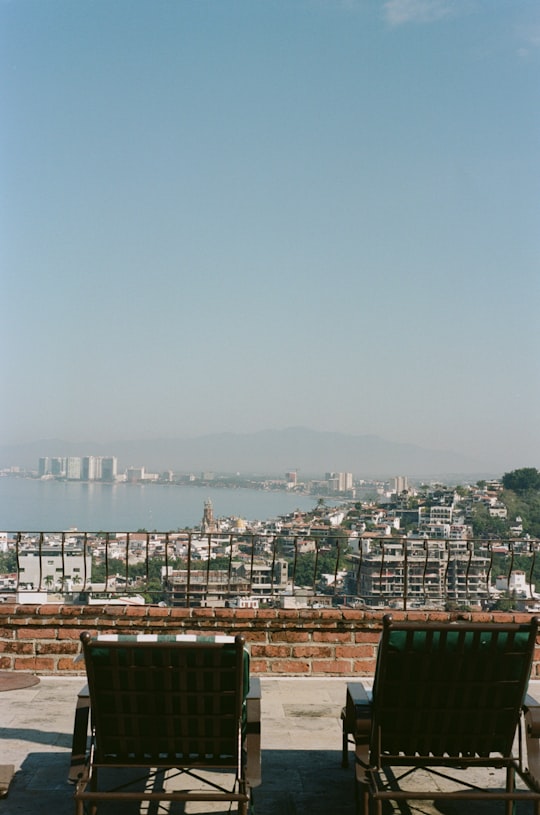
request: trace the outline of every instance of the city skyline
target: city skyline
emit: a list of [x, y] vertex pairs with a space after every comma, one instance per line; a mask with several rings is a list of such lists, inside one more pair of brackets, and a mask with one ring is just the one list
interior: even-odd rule
[[7, 80], [0, 94], [3, 127], [0, 160], [4, 192], [0, 216], [0, 265], [7, 352], [1, 361], [0, 445], [55, 439], [84, 443], [197, 437], [219, 433], [247, 434], [300, 426], [355, 436], [369, 436], [467, 456], [494, 470], [540, 463], [540, 379], [538, 375], [540, 282], [540, 9], [531, 0], [389, 0], [385, 2], [312, 0], [255, 2], [104, 0], [0, 3], [1, 68]]

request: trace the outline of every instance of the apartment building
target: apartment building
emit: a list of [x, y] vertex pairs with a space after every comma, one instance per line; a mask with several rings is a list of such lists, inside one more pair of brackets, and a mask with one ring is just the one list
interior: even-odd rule
[[363, 541], [360, 553], [353, 556], [353, 569], [349, 571], [346, 580], [346, 593], [359, 596], [368, 606], [376, 607], [401, 606], [406, 595], [408, 608], [438, 606], [446, 601], [462, 605], [478, 605], [489, 598], [488, 580], [489, 558], [474, 554], [464, 540], [445, 541], [436, 539], [397, 539], [380, 538]]
[[29, 548], [22, 551], [19, 555], [19, 587], [37, 591], [77, 591], [91, 583], [92, 567], [92, 557], [89, 553], [85, 555], [81, 548], [72, 548], [64, 547], [63, 552], [58, 545], [46, 545], [39, 548]]
[[167, 594], [169, 605], [182, 607], [193, 606], [213, 606], [222, 607], [232, 598], [252, 596], [250, 581], [236, 572], [230, 573], [226, 570], [175, 570], [164, 577], [163, 586]]

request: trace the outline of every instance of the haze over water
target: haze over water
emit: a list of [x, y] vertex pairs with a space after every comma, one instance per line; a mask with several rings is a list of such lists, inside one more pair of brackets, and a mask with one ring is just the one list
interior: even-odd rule
[[250, 520], [264, 520], [286, 514], [296, 509], [307, 510], [314, 509], [316, 498], [279, 491], [189, 486], [144, 484], [110, 484], [46, 481], [28, 479], [0, 478], [0, 531], [62, 531], [74, 527], [83, 531], [136, 531], [140, 529], [170, 531], [198, 525], [201, 521], [205, 500], [211, 499], [216, 518], [234, 516]]

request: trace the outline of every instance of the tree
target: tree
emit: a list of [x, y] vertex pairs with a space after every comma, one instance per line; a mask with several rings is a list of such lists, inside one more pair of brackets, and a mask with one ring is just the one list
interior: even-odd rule
[[508, 537], [508, 523], [502, 519], [495, 517], [491, 517], [487, 508], [482, 504], [475, 504], [473, 508], [472, 524], [474, 537], [481, 538], [504, 538]]
[[535, 491], [540, 491], [540, 472], [535, 468], [531, 467], [527, 467], [514, 470], [504, 474], [502, 480], [503, 486], [506, 490], [510, 490], [518, 494], [522, 494]]
[[13, 573], [17, 571], [17, 558], [14, 552], [9, 552], [5, 553], [0, 553], [0, 574], [6, 574]]

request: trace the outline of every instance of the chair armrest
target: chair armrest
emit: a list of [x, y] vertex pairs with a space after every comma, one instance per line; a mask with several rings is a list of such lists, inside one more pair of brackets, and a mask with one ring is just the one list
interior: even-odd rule
[[527, 694], [523, 705], [523, 709], [525, 716], [528, 736], [529, 735], [534, 738], [540, 738], [540, 703], [529, 694]]
[[347, 683], [346, 704], [343, 716], [343, 741], [342, 766], [348, 766], [348, 733], [354, 737], [355, 747], [355, 776], [358, 783], [365, 784], [365, 775], [364, 768], [368, 761], [372, 714], [372, 694], [361, 682]]
[[75, 784], [80, 778], [84, 770], [86, 759], [87, 742], [90, 707], [90, 698], [88, 685], [85, 685], [78, 694], [75, 712], [70, 766], [68, 780]]
[[246, 734], [245, 738], [246, 760], [246, 776], [250, 786], [253, 787], [259, 786], [261, 782], [261, 685], [260, 678], [256, 677], [250, 677], [250, 690], [246, 698]]
[[10, 784], [15, 772], [15, 766], [10, 764], [11, 765], [0, 765], [0, 798], [7, 796]]
[[533, 697], [527, 694], [523, 704], [524, 726], [526, 753], [525, 760], [524, 775], [531, 786], [537, 790], [540, 790], [540, 703], [536, 701]]
[[349, 736], [354, 737], [355, 746], [368, 744], [371, 727], [371, 695], [361, 682], [347, 683], [346, 704], [341, 713], [342, 725], [342, 767], [348, 767]]
[[361, 682], [347, 683], [347, 688], [345, 712], [345, 724], [347, 731], [353, 735], [358, 742], [359, 738], [365, 739], [369, 737], [371, 726], [372, 695]]

